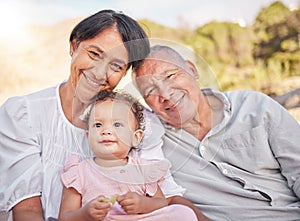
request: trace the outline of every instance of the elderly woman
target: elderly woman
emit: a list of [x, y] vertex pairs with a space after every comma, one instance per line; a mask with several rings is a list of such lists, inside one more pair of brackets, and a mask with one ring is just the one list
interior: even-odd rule
[[[140, 61], [149, 53], [149, 42], [145, 33], [138, 23], [127, 15], [110, 10], [103, 10], [81, 21], [72, 31], [70, 37], [70, 50], [71, 62], [69, 79], [56, 86], [32, 94], [8, 99], [0, 108], [0, 172], [1, 176], [0, 183], [0, 220], [3, 221], [12, 219], [16, 220], [56, 220], [58, 216], [59, 204], [61, 198], [62, 186], [59, 176], [59, 172], [70, 154], [75, 154], [82, 159], [91, 155], [86, 138], [86, 122], [83, 121], [86, 108], [91, 102], [93, 97], [101, 90], [113, 90], [131, 66], [134, 70]], [[162, 132], [150, 128], [151, 134], [146, 127], [144, 144], [149, 147], [148, 151], [151, 155], [143, 154], [149, 157], [163, 157], [160, 147], [161, 140], [155, 138]], [[183, 189], [178, 187], [171, 178], [167, 178], [168, 184], [166, 195], [175, 195]], [[155, 125], [154, 119], [151, 124]]]
[[[149, 54], [133, 75], [138, 89], [143, 96], [146, 102], [162, 121], [166, 131], [164, 138], [163, 151], [172, 164], [172, 173], [176, 182], [188, 190], [184, 195], [209, 218], [213, 220], [300, 220], [300, 126], [292, 116], [276, 102], [262, 93], [251, 91], [235, 91], [223, 93], [210, 88], [200, 89], [197, 82], [198, 78], [198, 73], [193, 63], [186, 61], [174, 50], [165, 46], [154, 46]], [[180, 203], [181, 199], [177, 198], [176, 203]]]

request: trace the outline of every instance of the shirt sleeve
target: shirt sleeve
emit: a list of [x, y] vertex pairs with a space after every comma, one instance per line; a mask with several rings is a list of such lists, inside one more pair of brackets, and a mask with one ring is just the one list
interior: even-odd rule
[[286, 179], [290, 188], [294, 190], [295, 194], [300, 198], [300, 134], [300, 126], [298, 122], [292, 117], [288, 111], [276, 102], [272, 100], [268, 101], [271, 106], [272, 113], [270, 113], [270, 119], [267, 119], [269, 123], [268, 127], [270, 136], [269, 135], [269, 140], [271, 148], [275, 156], [279, 163], [281, 168], [281, 172]]
[[17, 97], [7, 100], [0, 108], [0, 158], [0, 172], [1, 176], [0, 183], [0, 207], [1, 211], [9, 211], [14, 205], [27, 198], [40, 195], [42, 188], [42, 175], [41, 150], [37, 133], [31, 124], [32, 119], [29, 114], [27, 102], [24, 97]]
[[[166, 160], [147, 160], [149, 161], [145, 164], [146, 166], [142, 168], [143, 174], [143, 176], [145, 180], [146, 192], [149, 196], [154, 196], [157, 191], [158, 184], [160, 187], [164, 180], [164, 178], [170, 166], [170, 162]], [[140, 163], [140, 166], [143, 166], [143, 163]]]
[[80, 160], [77, 156], [73, 155], [71, 155], [67, 161], [67, 162], [64, 168], [62, 169], [61, 174], [61, 180], [65, 187], [66, 186], [68, 188], [72, 187], [73, 188], [79, 193], [82, 194], [82, 186], [80, 181], [79, 172], [79, 168]]
[[[151, 160], [152, 159], [165, 159], [162, 149], [163, 142], [162, 138], [165, 132], [164, 128], [158, 117], [153, 113], [148, 110], [144, 110], [145, 118], [145, 134], [141, 144], [138, 147], [137, 155], [142, 158]], [[178, 185], [174, 180], [169, 169], [168, 170], [164, 180], [161, 184], [161, 188], [163, 193], [164, 193], [165, 197], [169, 197], [173, 196], [178, 195], [182, 196], [185, 191], [185, 189]]]

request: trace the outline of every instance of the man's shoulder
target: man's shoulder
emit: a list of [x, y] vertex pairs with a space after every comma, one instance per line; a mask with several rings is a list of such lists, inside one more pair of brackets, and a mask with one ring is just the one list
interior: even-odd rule
[[238, 97], [236, 98], [242, 97], [259, 98], [263, 99], [269, 96], [267, 96], [267, 95], [261, 92], [252, 90], [235, 90], [231, 91], [227, 91], [223, 93], [228, 97]]

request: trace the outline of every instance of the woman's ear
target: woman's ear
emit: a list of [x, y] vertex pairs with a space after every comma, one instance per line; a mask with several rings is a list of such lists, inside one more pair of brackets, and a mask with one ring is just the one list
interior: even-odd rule
[[76, 49], [77, 45], [76, 46], [76, 41], [74, 38], [70, 44], [69, 53], [71, 57]]
[[143, 137], [144, 133], [145, 132], [141, 129], [139, 129], [135, 131], [133, 137], [131, 145], [133, 147], [135, 147], [139, 145]]
[[189, 60], [187, 60], [185, 61], [189, 69], [192, 76], [197, 80], [199, 79], [199, 74], [196, 67], [195, 67], [194, 63]]

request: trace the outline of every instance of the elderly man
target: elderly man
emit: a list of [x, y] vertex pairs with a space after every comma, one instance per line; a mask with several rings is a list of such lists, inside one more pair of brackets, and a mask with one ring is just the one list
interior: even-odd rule
[[208, 217], [213, 220], [300, 220], [300, 126], [290, 114], [276, 102], [262, 93], [251, 91], [235, 91], [223, 93], [212, 89], [200, 89], [197, 82], [198, 73], [193, 63], [186, 61], [174, 50], [165, 46], [155, 46], [133, 76], [138, 89], [143, 96], [146, 102], [162, 121], [165, 128], [163, 151], [172, 164], [172, 173], [176, 182], [187, 189], [185, 196]]

